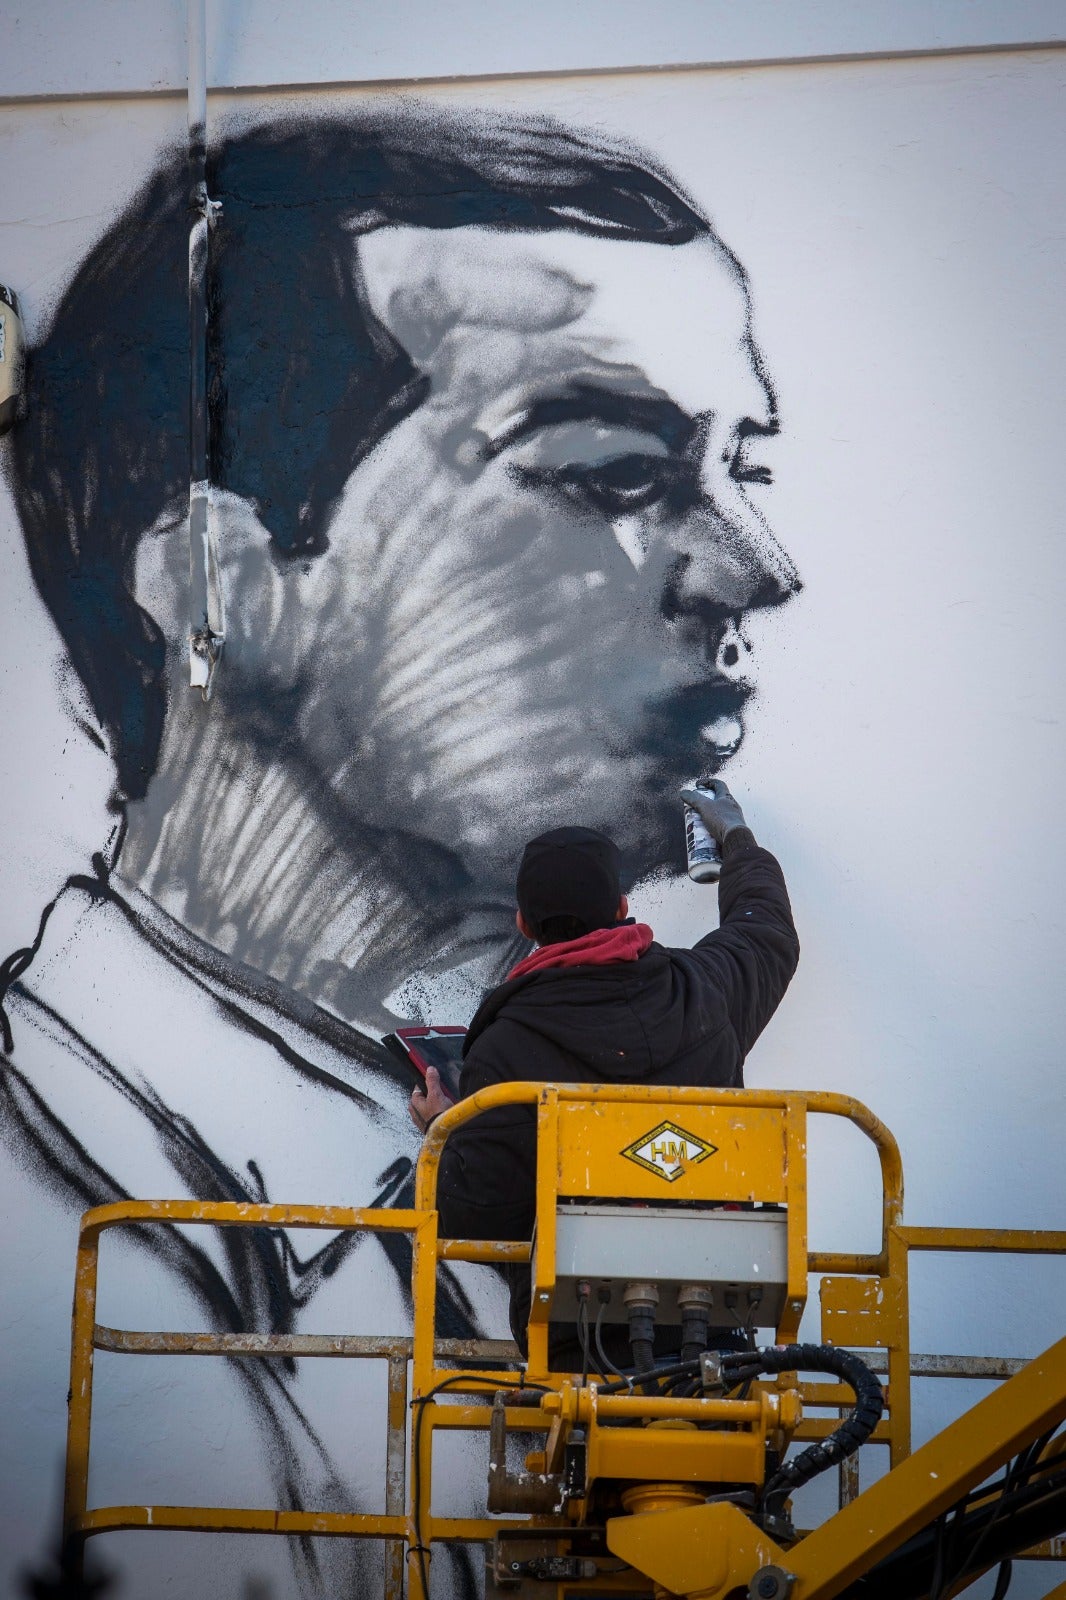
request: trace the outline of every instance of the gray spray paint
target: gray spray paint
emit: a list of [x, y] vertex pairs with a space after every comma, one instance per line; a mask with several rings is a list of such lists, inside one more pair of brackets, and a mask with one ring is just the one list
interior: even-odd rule
[[[544, 121], [458, 120], [418, 107], [397, 115], [257, 127], [209, 151], [207, 181], [224, 208], [211, 254], [208, 370], [210, 465], [230, 610], [225, 667], [209, 708], [181, 689], [188, 477], [187, 171], [181, 154], [169, 155], [75, 274], [29, 364], [29, 414], [12, 436], [11, 477], [35, 580], [66, 641], [116, 765], [118, 828], [93, 870], [66, 890], [105, 903], [193, 984], [209, 978], [230, 1022], [258, 1039], [328, 1103], [341, 1081], [286, 1045], [283, 1024], [293, 1017], [351, 1060], [345, 1088], [396, 1106], [404, 1093], [375, 1042], [342, 1019], [385, 1025], [384, 999], [408, 974], [480, 959], [486, 980], [509, 966], [510, 872], [526, 826], [578, 820], [619, 831], [628, 873], [684, 863], [675, 796], [703, 727], [730, 726], [717, 763], [735, 751], [749, 688], [742, 668], [744, 611], [784, 601], [798, 584], [786, 556], [708, 496], [700, 474], [715, 416], [686, 409], [607, 350], [564, 373], [541, 342], [577, 321], [596, 286], [561, 267], [534, 304], [497, 284], [493, 372], [539, 388], [515, 436], [475, 438], [470, 416], [483, 394], [442, 381], [474, 323], [443, 279], [374, 309], [358, 243], [388, 229], [436, 233], [455, 268], [455, 240], [538, 241], [549, 235], [703, 251], [748, 299], [744, 272], [691, 201], [643, 155]], [[166, 1086], [118, 1070], [36, 995], [32, 965], [48, 914], [37, 939], [0, 967], [8, 1141], [74, 1207], [122, 1191], [94, 1154], [89, 1131], [59, 1120], [19, 1063], [19, 1027], [37, 1027], [138, 1110], [180, 1187], [209, 1198], [257, 1197], [254, 1152], [243, 1177], [213, 1153], [213, 1137]], [[292, 1327], [322, 1266], [253, 1245], [219, 1271], [173, 1249], [165, 1265], [200, 1297], [214, 1326]], [[291, 1371], [256, 1393], [284, 1503], [304, 1504], [307, 1492], [292, 1464], [309, 1436]], [[734, 484], [763, 481], [750, 444], [777, 430], [776, 404], [744, 312], [736, 340], [761, 397], [755, 415], [736, 417], [724, 471]], [[190, 936], [172, 949], [135, 905], [142, 889]], [[381, 1149], [382, 1197], [401, 1204], [403, 1173]], [[508, 717], [478, 713], [502, 684], [514, 690]], [[622, 550], [613, 528], [621, 516], [638, 525], [639, 552]], [[459, 1289], [450, 1298], [453, 1331], [475, 1331]], [[311, 1552], [301, 1549], [306, 1594], [319, 1592]], [[501, 789], [501, 751], [518, 764]], [[607, 782], [593, 784], [592, 742]], [[450, 628], [425, 607], [450, 605]]]

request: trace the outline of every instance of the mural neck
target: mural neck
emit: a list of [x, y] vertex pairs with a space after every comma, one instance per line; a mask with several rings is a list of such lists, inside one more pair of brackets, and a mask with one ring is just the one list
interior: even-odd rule
[[442, 878], [441, 851], [408, 836], [401, 842], [352, 818], [338, 819], [333, 796], [311, 794], [304, 776], [288, 769], [276, 746], [240, 733], [219, 703], [171, 718], [160, 764], [145, 800], [129, 805], [127, 833], [116, 870], [121, 880], [139, 889], [175, 920], [225, 955], [291, 986], [346, 1019], [384, 1030], [396, 1024], [396, 1013], [384, 1002], [402, 992], [410, 1008], [414, 973], [425, 982], [460, 967], [476, 971], [479, 983], [496, 981], [513, 955], [513, 906], [477, 903], [458, 885], [435, 896], [426, 894], [426, 885]]

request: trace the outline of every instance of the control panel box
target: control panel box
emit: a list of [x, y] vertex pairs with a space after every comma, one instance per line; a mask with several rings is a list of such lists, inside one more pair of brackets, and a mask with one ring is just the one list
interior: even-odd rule
[[775, 1206], [746, 1211], [727, 1207], [694, 1210], [613, 1205], [566, 1205], [556, 1213], [556, 1287], [551, 1309], [551, 1322], [573, 1322], [578, 1317], [578, 1282], [591, 1284], [590, 1311], [595, 1316], [601, 1285], [611, 1288], [608, 1320], [625, 1322], [622, 1294], [630, 1282], [653, 1283], [659, 1291], [656, 1324], [676, 1327], [682, 1322], [676, 1292], [690, 1285], [710, 1291], [710, 1322], [722, 1326], [776, 1327], [785, 1303], [787, 1283], [787, 1212]]

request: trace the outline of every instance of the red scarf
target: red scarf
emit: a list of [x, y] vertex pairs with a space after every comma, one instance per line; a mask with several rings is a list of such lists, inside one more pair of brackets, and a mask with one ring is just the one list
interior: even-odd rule
[[573, 940], [541, 946], [513, 967], [508, 976], [508, 980], [546, 969], [584, 965], [604, 965], [636, 960], [650, 947], [654, 936], [649, 925], [637, 923], [622, 923], [609, 928], [599, 929]]

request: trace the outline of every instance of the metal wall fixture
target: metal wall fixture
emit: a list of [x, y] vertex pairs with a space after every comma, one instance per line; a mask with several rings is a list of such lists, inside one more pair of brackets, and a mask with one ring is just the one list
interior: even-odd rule
[[0, 283], [0, 435], [7, 433], [20, 417], [24, 406], [25, 340], [18, 298], [14, 290]]
[[206, 170], [207, 73], [206, 58], [206, 0], [188, 0], [188, 170], [191, 223], [188, 245], [188, 290], [190, 377], [189, 400], [189, 528], [190, 583], [189, 606], [189, 666], [191, 687], [199, 688], [204, 701], [210, 700], [225, 638], [225, 607], [218, 548], [217, 518], [211, 490], [210, 433], [207, 395], [208, 291], [211, 233], [221, 214], [221, 204], [208, 196]]

